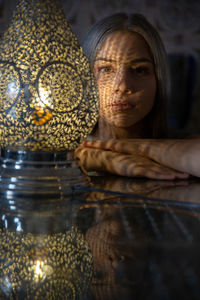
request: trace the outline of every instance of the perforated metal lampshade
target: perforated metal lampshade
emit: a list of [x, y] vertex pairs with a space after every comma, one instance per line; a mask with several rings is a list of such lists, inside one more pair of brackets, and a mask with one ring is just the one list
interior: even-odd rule
[[89, 134], [96, 122], [98, 111], [98, 97], [95, 82], [89, 67], [89, 63], [65, 19], [61, 4], [56, 0], [19, 0], [9, 27], [3, 36], [0, 47], [0, 146], [5, 148], [46, 151], [54, 151], [72, 150]]

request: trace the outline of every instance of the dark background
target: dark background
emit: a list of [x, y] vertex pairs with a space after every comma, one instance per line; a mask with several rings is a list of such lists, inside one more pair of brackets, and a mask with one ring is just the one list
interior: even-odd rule
[[[172, 95], [168, 105], [169, 124], [173, 127], [185, 131], [196, 133], [200, 132], [200, 61], [200, 0], [166, 0], [162, 1], [154, 0], [61, 0], [65, 13], [67, 19], [73, 31], [81, 43], [84, 36], [92, 24], [103, 17], [110, 14], [121, 11], [144, 14], [148, 19], [157, 29], [162, 37], [168, 54], [172, 80]], [[16, 0], [0, 0], [0, 35], [4, 31], [8, 24], [16, 4]]]

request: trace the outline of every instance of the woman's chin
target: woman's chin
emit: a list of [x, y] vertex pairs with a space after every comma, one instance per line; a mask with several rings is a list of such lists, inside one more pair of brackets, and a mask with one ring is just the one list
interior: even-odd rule
[[134, 121], [133, 119], [129, 121], [127, 117], [123, 116], [116, 116], [115, 119], [114, 119], [110, 122], [109, 122], [111, 126], [122, 128], [129, 128], [133, 126], [137, 123], [137, 120]]

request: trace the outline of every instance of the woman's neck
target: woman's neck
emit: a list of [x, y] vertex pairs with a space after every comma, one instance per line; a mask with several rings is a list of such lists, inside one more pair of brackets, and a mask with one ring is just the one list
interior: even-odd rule
[[98, 123], [98, 127], [94, 135], [95, 138], [98, 139], [102, 139], [104, 140], [113, 138], [118, 139], [144, 138], [146, 137], [146, 133], [144, 129], [145, 127], [143, 122], [136, 123], [136, 124], [130, 127], [116, 127], [107, 123], [100, 119]]

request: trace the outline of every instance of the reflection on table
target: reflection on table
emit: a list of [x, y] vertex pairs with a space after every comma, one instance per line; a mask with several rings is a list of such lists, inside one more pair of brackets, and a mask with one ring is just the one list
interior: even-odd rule
[[10, 194], [1, 195], [0, 206], [1, 210], [0, 223], [0, 299], [135, 299], [172, 299], [181, 297], [183, 299], [198, 299], [200, 295], [199, 259], [200, 205], [199, 194], [200, 182], [193, 178], [186, 181], [157, 181], [142, 179], [134, 179], [111, 176], [96, 176], [88, 178], [84, 186], [74, 185], [72, 195], [56, 194], [56, 196], [42, 199], [6, 197]]

